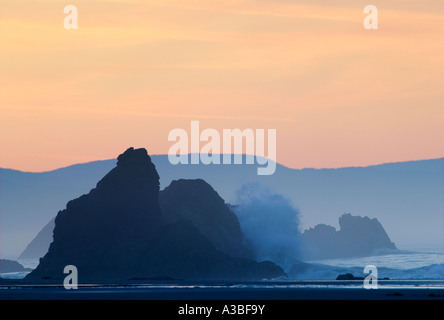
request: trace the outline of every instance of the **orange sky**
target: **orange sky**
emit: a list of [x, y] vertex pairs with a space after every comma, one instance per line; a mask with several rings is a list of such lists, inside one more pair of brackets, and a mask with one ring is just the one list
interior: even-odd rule
[[[130, 146], [147, 148], [151, 154], [165, 154], [173, 143], [168, 141], [168, 132], [175, 128], [189, 129], [191, 120], [199, 120], [201, 128], [277, 129], [277, 162], [293, 168], [358, 166], [390, 162], [443, 157], [444, 121], [444, 2], [440, 0], [382, 1], [333, 0], [329, 1], [251, 0], [112, 0], [69, 1], [65, 4], [55, 0], [0, 0], [0, 167], [32, 171], [49, 170], [81, 162], [113, 158]], [[372, 3], [379, 8], [379, 31], [363, 29], [364, 6]], [[63, 7], [69, 4], [77, 5], [79, 13], [79, 30], [65, 30]]]

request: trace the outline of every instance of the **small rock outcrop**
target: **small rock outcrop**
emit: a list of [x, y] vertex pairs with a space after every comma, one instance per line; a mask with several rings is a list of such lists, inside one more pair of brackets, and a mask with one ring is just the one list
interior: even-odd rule
[[376, 218], [372, 219], [367, 217], [353, 216], [350, 214], [344, 214], [339, 219], [340, 230], [338, 232], [334, 227], [323, 224], [320, 224], [303, 232], [302, 237], [302, 241], [306, 259], [325, 259], [355, 257], [369, 256], [375, 253], [376, 250], [387, 249], [396, 250], [396, 246], [391, 240], [380, 223]]
[[335, 279], [338, 280], [342, 280], [346, 281], [351, 280], [364, 280], [364, 278], [362, 277], [355, 277], [353, 274], [349, 273], [345, 273], [347, 274], [343, 274], [337, 275], [339, 276]]

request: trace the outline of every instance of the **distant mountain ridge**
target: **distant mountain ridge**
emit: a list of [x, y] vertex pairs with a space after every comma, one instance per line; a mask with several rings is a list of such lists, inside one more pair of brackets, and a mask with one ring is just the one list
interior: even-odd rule
[[[444, 243], [442, 226], [444, 225], [443, 213], [443, 177], [444, 159], [438, 159], [386, 164], [368, 167], [360, 167], [336, 169], [291, 169], [278, 165], [273, 176], [258, 176], [254, 165], [170, 165], [167, 156], [155, 155], [151, 157], [160, 175], [160, 188], [163, 189], [173, 181], [180, 178], [191, 179], [203, 179], [211, 185], [225, 201], [235, 204], [237, 190], [245, 183], [256, 182], [273, 190], [290, 199], [301, 212], [301, 224], [305, 229], [323, 223], [338, 227], [337, 217], [346, 211], [355, 215], [376, 217], [381, 223], [399, 248], [408, 250], [408, 245], [423, 246], [436, 245], [440, 246]], [[0, 257], [15, 259], [38, 233], [69, 200], [86, 193], [94, 187], [95, 183], [114, 166], [116, 160], [105, 160], [76, 165], [44, 173], [29, 173], [0, 168]]]

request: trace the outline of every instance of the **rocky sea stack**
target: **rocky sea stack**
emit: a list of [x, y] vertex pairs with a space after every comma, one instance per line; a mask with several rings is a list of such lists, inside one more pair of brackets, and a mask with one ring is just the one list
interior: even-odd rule
[[311, 259], [327, 259], [357, 257], [370, 256], [382, 250], [397, 250], [396, 245], [392, 242], [381, 224], [376, 218], [370, 219], [369, 217], [353, 216], [350, 214], [343, 214], [339, 219], [340, 230], [337, 231], [333, 226], [322, 224], [317, 225], [313, 228], [304, 231], [302, 235], [302, 240], [306, 253], [306, 258]]
[[231, 256], [247, 258], [252, 258], [252, 254], [245, 246], [243, 240], [243, 236], [237, 216], [229, 208], [218, 194], [208, 183], [201, 179], [189, 180], [181, 179], [174, 181], [166, 188], [160, 192], [160, 200], [162, 213], [164, 221], [168, 223], [173, 223], [183, 221], [188, 221], [198, 228], [200, 233], [209, 239], [217, 249]]
[[130, 148], [118, 157], [117, 166], [108, 173], [89, 193], [69, 202], [64, 210], [60, 211], [56, 217], [52, 243], [36, 269], [24, 279], [30, 282], [61, 282], [64, 277], [63, 270], [66, 265], [77, 266], [80, 283], [127, 283], [134, 279], [154, 279], [167, 278], [191, 280], [255, 280], [278, 277], [284, 275], [283, 269], [270, 262], [257, 262], [251, 259], [251, 254], [243, 244], [243, 237], [236, 217], [213, 189], [204, 180], [184, 180], [174, 181], [163, 191], [159, 193], [159, 176], [146, 150]]

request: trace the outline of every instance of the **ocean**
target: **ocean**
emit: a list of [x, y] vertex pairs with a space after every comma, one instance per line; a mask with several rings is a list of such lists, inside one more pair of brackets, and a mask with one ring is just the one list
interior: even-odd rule
[[[377, 255], [359, 258], [347, 258], [311, 261], [307, 261], [310, 265], [299, 272], [293, 273], [289, 273], [289, 278], [279, 280], [335, 280], [338, 274], [351, 273], [355, 276], [367, 276], [363, 272], [365, 266], [370, 265], [376, 266], [378, 270], [378, 278], [388, 278], [391, 280], [421, 280], [425, 279], [444, 280], [444, 254], [442, 250], [438, 249], [423, 249], [413, 251], [399, 250], [395, 253], [391, 252], [381, 252]], [[0, 277], [11, 279], [20, 279], [25, 277], [29, 272], [0, 273]], [[24, 267], [31, 268], [35, 268], [38, 263], [38, 259], [30, 260], [18, 260]]]
[[377, 255], [358, 258], [345, 258], [324, 260], [310, 261], [309, 262], [318, 266], [298, 276], [300, 280], [325, 280], [334, 279], [338, 274], [345, 273], [351, 273], [355, 276], [367, 276], [363, 272], [365, 266], [370, 265], [376, 266], [378, 271], [378, 278], [388, 278], [392, 280], [410, 280], [433, 279], [444, 279], [444, 254], [442, 250], [436, 249], [425, 249], [413, 251], [400, 250], [396, 253], [390, 252], [382, 252]]
[[[167, 284], [157, 283], [149, 283], [132, 285], [80, 284], [77, 290], [65, 290], [62, 285], [21, 286], [16, 284], [0, 286], [0, 300], [71, 300], [176, 300], [175, 304], [164, 304], [164, 307], [173, 312], [177, 312], [177, 307], [183, 306], [180, 301], [187, 300], [192, 305], [205, 300], [233, 301], [237, 300], [256, 301], [260, 300], [270, 309], [281, 309], [281, 305], [277, 306], [270, 301], [285, 300], [444, 300], [444, 256], [442, 252], [432, 251], [409, 252], [405, 251], [394, 254], [381, 254], [370, 257], [311, 261], [305, 270], [296, 274], [292, 277], [263, 281], [249, 282], [197, 282], [179, 281]], [[336, 277], [342, 273], [351, 273], [355, 276], [363, 276], [364, 267], [369, 264], [374, 265], [378, 268], [378, 290], [365, 290], [362, 280], [350, 281], [336, 281]], [[16, 272], [18, 273], [0, 274], [2, 278], [19, 279], [25, 277], [28, 272]], [[26, 267], [36, 267], [38, 260], [20, 261]], [[387, 277], [391, 280], [381, 280]], [[160, 306], [153, 304], [152, 308]]]

